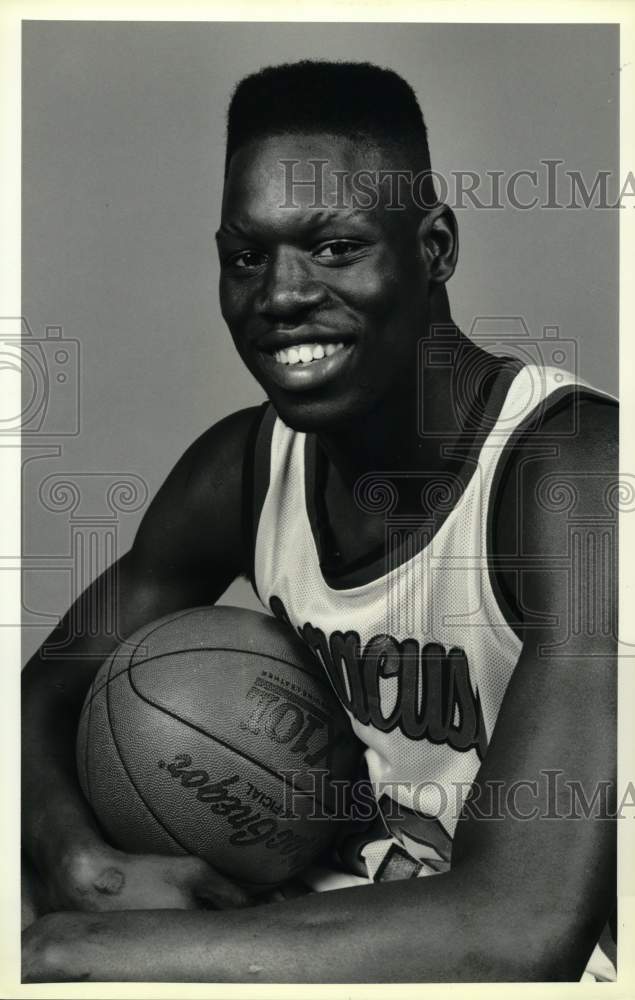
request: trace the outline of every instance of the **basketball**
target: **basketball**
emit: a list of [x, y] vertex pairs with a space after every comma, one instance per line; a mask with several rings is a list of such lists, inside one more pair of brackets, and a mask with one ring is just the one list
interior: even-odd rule
[[161, 619], [137, 631], [106, 660], [97, 673], [81, 710], [77, 742], [77, 764], [80, 784], [110, 844], [128, 852], [200, 856], [225, 875], [256, 891], [271, 888], [304, 869], [331, 841], [337, 831], [335, 781], [352, 780], [359, 760], [359, 745], [319, 663], [290, 627], [270, 616], [231, 606], [193, 608]]

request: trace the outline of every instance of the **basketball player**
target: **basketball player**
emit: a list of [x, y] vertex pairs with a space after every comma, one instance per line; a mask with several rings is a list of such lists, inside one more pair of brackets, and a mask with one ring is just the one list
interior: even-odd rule
[[[189, 447], [150, 506], [130, 552], [81, 597], [54, 637], [76, 630], [63, 663], [37, 654], [24, 671], [24, 850], [40, 876], [40, 916], [24, 933], [25, 980], [292, 981], [458, 981], [610, 979], [614, 975], [606, 926], [615, 903], [615, 604], [612, 489], [616, 474], [617, 411], [613, 400], [541, 361], [489, 355], [454, 327], [446, 290], [457, 260], [457, 226], [450, 208], [436, 201], [429, 180], [395, 194], [395, 171], [430, 169], [425, 128], [414, 93], [396, 74], [365, 64], [300, 63], [266, 70], [241, 82], [230, 107], [224, 196], [218, 240], [222, 311], [238, 351], [270, 402], [228, 416]], [[300, 632], [324, 664], [360, 738], [384, 819], [340, 845], [339, 872], [309, 871], [304, 884], [321, 891], [250, 906], [244, 892], [196, 858], [130, 857], [105, 844], [78, 787], [73, 757], [77, 716], [93, 674], [115, 644], [109, 620], [123, 636], [164, 614], [215, 601], [239, 574], [251, 576], [262, 602]], [[78, 625], [96, 615], [102, 624], [97, 636]]]

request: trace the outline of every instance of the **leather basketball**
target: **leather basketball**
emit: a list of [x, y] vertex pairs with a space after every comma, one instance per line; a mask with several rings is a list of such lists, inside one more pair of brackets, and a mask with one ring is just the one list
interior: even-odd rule
[[136, 632], [107, 659], [96, 675], [80, 715], [77, 744], [77, 763], [80, 785], [111, 845], [132, 853], [190, 854], [202, 857], [221, 872], [256, 890], [271, 888], [302, 870], [326, 848], [338, 830], [335, 814], [341, 803], [332, 783], [352, 781], [359, 761], [360, 747], [319, 663], [290, 627], [269, 616], [238, 608], [221, 606], [192, 609], [165, 617]]

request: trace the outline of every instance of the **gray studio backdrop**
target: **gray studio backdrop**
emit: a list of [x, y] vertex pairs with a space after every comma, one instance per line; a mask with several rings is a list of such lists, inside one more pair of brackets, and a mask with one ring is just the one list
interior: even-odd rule
[[[45, 396], [34, 384], [24, 390], [39, 415], [23, 438], [24, 658], [31, 654], [72, 598], [112, 557], [128, 549], [146, 504], [186, 446], [209, 425], [234, 409], [262, 400], [262, 392], [240, 365], [219, 312], [214, 234], [219, 219], [226, 103], [237, 80], [264, 65], [309, 57], [367, 60], [394, 68], [414, 86], [427, 121], [434, 169], [449, 179], [454, 171], [541, 171], [540, 160], [561, 160], [590, 184], [598, 171], [618, 172], [619, 36], [615, 26], [436, 25], [30, 22], [23, 34], [23, 312], [39, 362], [26, 376], [34, 382], [45, 372]], [[618, 211], [603, 209], [476, 209], [466, 200], [457, 210], [461, 237], [460, 265], [449, 289], [455, 320], [468, 331], [477, 317], [523, 317], [531, 336], [539, 341], [544, 327], [556, 327], [582, 375], [601, 388], [616, 392], [618, 337]], [[226, 602], [258, 606], [247, 585], [239, 582], [225, 595]], [[535, 194], [528, 179], [515, 190], [525, 203]], [[566, 184], [558, 196], [570, 202]]]

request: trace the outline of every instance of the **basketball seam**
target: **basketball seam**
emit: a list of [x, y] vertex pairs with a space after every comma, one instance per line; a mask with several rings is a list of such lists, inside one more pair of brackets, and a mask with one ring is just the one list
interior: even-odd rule
[[[271, 769], [261, 762], [244, 751], [227, 743], [215, 734], [207, 731], [192, 721], [183, 718], [163, 705], [158, 705], [140, 691], [135, 685], [129, 669], [128, 676], [130, 685], [139, 698], [152, 707], [161, 711], [175, 720], [191, 728], [206, 737], [218, 743], [226, 749], [243, 757], [288, 787], [294, 788], [292, 784], [277, 771]], [[316, 793], [315, 798], [319, 805], [325, 805]]]
[[[232, 647], [217, 647], [206, 646], [180, 649], [165, 653], [160, 653], [132, 663], [133, 652], [127, 664], [117, 673], [111, 676], [112, 665], [108, 675], [108, 679], [94, 692], [84, 706], [84, 712], [94, 698], [110, 683], [126, 672], [132, 669], [163, 658], [195, 652], [235, 652], [272, 660], [277, 663], [283, 663], [304, 673], [313, 680], [317, 681], [323, 687], [330, 692], [331, 688], [328, 680], [319, 673], [315, 674], [294, 662], [272, 654], [267, 654], [254, 650]], [[136, 648], [140, 647], [141, 641]]]
[[[187, 848], [154, 811], [140, 791], [136, 784], [124, 759], [118, 743], [112, 723], [110, 704], [110, 688], [106, 693], [106, 703], [108, 723], [115, 750], [132, 788], [140, 801], [145, 807], [150, 815], [174, 843], [184, 851], [187, 856], [192, 856], [191, 850]], [[244, 879], [243, 883], [261, 886], [274, 885], [279, 884], [280, 879], [262, 881], [251, 879]], [[131, 687], [140, 698], [155, 708], [162, 710], [161, 706], [154, 705], [142, 696], [131, 682]], [[233, 877], [228, 871], [219, 864], [213, 864], [215, 868], [222, 874], [228, 877]], [[174, 716], [175, 720], [187, 724], [184, 720]]]
[[[167, 620], [162, 619], [146, 632], [144, 634], [134, 647], [130, 655], [130, 660], [141, 645], [144, 639], [146, 639], [160, 628], [192, 613], [192, 609], [188, 608], [181, 612], [176, 613]], [[97, 694], [105, 688], [112, 678], [113, 681], [119, 674], [111, 678], [112, 668], [112, 663], [108, 673], [108, 680], [96, 691], [94, 691], [90, 698], [90, 702], [87, 700], [82, 707], [81, 716]], [[108, 655], [113, 658], [113, 663], [116, 658], [116, 654], [118, 647]], [[108, 658], [107, 656], [103, 662], [106, 663]], [[96, 678], [93, 679], [93, 687]]]
[[110, 700], [110, 689], [108, 688], [106, 695], [106, 705], [108, 724], [114, 747], [118, 757], [132, 788], [135, 792], [138, 798], [148, 811], [152, 817], [174, 843], [189, 854], [184, 845], [172, 833], [159, 817], [155, 815], [154, 811], [139, 790], [122, 755], [112, 723]]
[[[86, 741], [84, 757], [85, 780], [86, 792], [88, 801], [92, 803], [92, 789], [91, 785], [89, 763], [90, 749], [90, 724], [92, 715], [93, 697], [91, 696], [88, 705], [88, 716], [86, 722], [85, 741]], [[109, 676], [112, 669], [112, 660], [108, 672]], [[94, 678], [90, 688], [94, 688]]]

